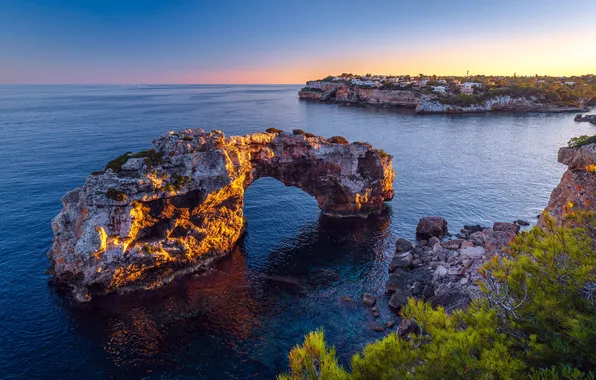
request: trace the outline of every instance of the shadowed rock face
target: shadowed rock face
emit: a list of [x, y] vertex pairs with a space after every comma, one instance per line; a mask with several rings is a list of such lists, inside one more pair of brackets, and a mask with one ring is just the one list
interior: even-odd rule
[[590, 144], [577, 148], [560, 148], [558, 155], [558, 161], [568, 166], [567, 170], [563, 175], [561, 181], [551, 194], [550, 199], [545, 211], [556, 217], [557, 219], [562, 220], [563, 214], [571, 210], [593, 210], [596, 205], [596, 144]]
[[323, 212], [333, 216], [366, 216], [381, 210], [385, 201], [393, 198], [393, 180], [392, 157], [368, 144], [338, 144], [326, 142], [324, 138], [270, 133], [261, 133], [226, 138], [221, 131], [205, 132], [199, 128], [166, 135], [155, 140], [151, 151], [126, 157], [105, 171], [88, 177], [84, 185], [67, 193], [62, 199], [63, 209], [52, 222], [54, 237], [49, 256], [55, 279], [70, 286], [77, 300], [88, 300], [94, 294], [102, 294], [121, 289], [154, 288], [172, 280], [175, 276], [196, 270], [231, 251], [244, 229], [243, 203], [244, 191], [255, 179], [272, 176], [288, 186], [295, 186], [314, 196]]

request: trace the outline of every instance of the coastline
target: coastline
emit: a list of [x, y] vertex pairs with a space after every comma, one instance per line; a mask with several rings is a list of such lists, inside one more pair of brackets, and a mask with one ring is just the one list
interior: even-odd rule
[[436, 95], [426, 94], [410, 90], [385, 89], [373, 88], [317, 81], [307, 82], [307, 86], [298, 91], [299, 100], [351, 106], [366, 106], [413, 109], [418, 114], [454, 114], [495, 112], [554, 113], [589, 112], [591, 108], [585, 107], [561, 106], [548, 103], [540, 103], [534, 99], [523, 97], [499, 96], [488, 99], [481, 103], [464, 106], [442, 103]]

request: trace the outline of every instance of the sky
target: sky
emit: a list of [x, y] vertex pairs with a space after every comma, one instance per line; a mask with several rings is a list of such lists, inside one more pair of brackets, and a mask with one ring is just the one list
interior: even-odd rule
[[451, 0], [386, 1], [376, 0], [277, 0], [161, 0], [0, 0], [0, 83], [221, 83], [298, 84], [332, 74], [351, 73], [453, 75], [478, 74], [511, 75], [578, 75], [596, 72], [596, 0]]

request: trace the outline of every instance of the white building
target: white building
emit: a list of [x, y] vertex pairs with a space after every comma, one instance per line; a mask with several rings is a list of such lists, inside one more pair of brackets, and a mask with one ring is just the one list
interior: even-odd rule
[[433, 88], [433, 92], [440, 93], [444, 93], [442, 94], [446, 93], [446, 87], [444, 86], [436, 86]]

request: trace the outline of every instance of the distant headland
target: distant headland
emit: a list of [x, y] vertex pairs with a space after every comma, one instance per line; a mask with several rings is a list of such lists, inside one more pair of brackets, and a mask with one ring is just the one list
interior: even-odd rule
[[344, 73], [337, 76], [329, 76], [320, 80], [310, 81], [299, 92], [300, 99], [350, 105], [374, 105], [396, 107], [414, 108], [417, 113], [457, 113], [503, 111], [524, 112], [584, 112], [596, 104], [596, 76], [592, 74], [572, 77], [532, 76], [491, 76], [479, 75], [469, 76], [403, 75], [358, 75], [350, 73]]

